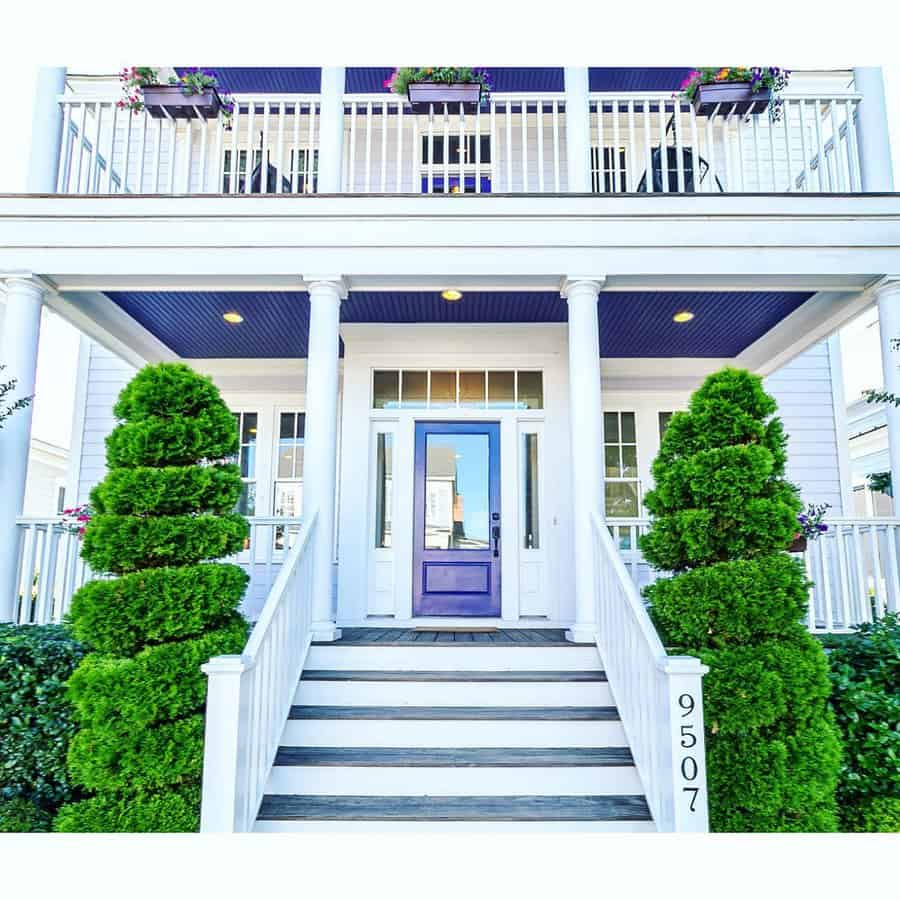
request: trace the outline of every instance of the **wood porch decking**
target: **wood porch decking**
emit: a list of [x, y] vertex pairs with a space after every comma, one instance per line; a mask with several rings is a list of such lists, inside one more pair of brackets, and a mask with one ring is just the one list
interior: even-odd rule
[[525, 644], [533, 646], [578, 646], [566, 640], [564, 629], [543, 629], [539, 628], [517, 629], [499, 628], [490, 630], [408, 629], [386, 628], [343, 628], [340, 640], [325, 645], [340, 645], [367, 646], [403, 645], [413, 643], [476, 643], [495, 646], [508, 646], [514, 644]]

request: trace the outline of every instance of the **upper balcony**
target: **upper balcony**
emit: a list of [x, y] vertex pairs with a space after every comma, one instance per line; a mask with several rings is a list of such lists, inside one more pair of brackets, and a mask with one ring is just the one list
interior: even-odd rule
[[116, 77], [67, 76], [65, 93], [59, 97], [63, 122], [55, 191], [66, 194], [306, 194], [344, 192], [358, 194], [628, 194], [851, 193], [890, 188], [866, 178], [860, 125], [864, 113], [884, 127], [883, 97], [867, 101], [853, 70], [794, 73], [777, 117], [764, 109], [746, 114], [734, 103], [720, 105], [701, 117], [677, 91], [686, 69], [589, 69], [586, 83], [572, 87], [562, 69], [495, 69], [495, 91], [478, 112], [444, 105], [416, 115], [406, 100], [382, 89], [386, 69], [350, 69], [337, 92], [328, 93], [318, 69], [219, 69], [220, 83], [232, 93], [236, 107], [230, 120], [156, 118], [116, 107], [121, 94]]

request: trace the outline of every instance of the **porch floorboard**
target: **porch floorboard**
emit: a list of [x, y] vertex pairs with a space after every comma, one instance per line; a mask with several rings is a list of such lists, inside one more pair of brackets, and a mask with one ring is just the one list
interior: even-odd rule
[[321, 642], [327, 646], [341, 645], [370, 646], [403, 645], [413, 643], [477, 643], [482, 646], [508, 646], [512, 644], [526, 644], [530, 646], [579, 646], [566, 640], [565, 629], [526, 628], [521, 629], [467, 630], [380, 628], [360, 628], [343, 628], [341, 638], [334, 642]]

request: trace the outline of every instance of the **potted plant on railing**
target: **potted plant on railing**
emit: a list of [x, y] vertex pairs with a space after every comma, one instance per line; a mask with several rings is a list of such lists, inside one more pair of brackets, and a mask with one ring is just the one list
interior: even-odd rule
[[228, 120], [234, 112], [234, 103], [229, 95], [221, 95], [218, 90], [218, 80], [215, 72], [194, 68], [185, 69], [180, 76], [171, 76], [166, 84], [161, 83], [158, 70], [151, 67], [129, 67], [122, 70], [119, 77], [123, 84], [123, 97], [118, 104], [119, 108], [129, 109], [136, 113], [145, 110], [153, 118], [187, 119], [196, 118], [212, 119], [220, 114]]
[[798, 525], [799, 529], [794, 535], [793, 541], [788, 548], [788, 552], [795, 553], [801, 553], [807, 550], [808, 542], [816, 540], [823, 534], [828, 531], [828, 526], [824, 521], [825, 514], [832, 504], [824, 503], [819, 505], [808, 504], [806, 510], [798, 515]]
[[740, 115], [760, 113], [767, 108], [775, 116], [780, 108], [779, 94], [787, 84], [790, 76], [789, 70], [773, 67], [724, 67], [720, 68], [702, 68], [692, 71], [681, 85], [682, 94], [693, 104], [697, 115], [707, 116], [719, 109], [724, 113], [733, 111]]
[[460, 67], [397, 67], [390, 78], [383, 85], [394, 93], [408, 98], [416, 113], [428, 112], [430, 105], [446, 104], [453, 109], [458, 109], [459, 104], [472, 111], [487, 99], [492, 88], [489, 74], [484, 68]]

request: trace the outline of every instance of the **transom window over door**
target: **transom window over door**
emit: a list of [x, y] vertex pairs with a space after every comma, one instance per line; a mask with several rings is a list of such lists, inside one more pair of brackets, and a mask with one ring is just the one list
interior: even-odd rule
[[451, 370], [375, 370], [373, 376], [372, 405], [374, 409], [544, 409], [543, 372], [526, 370]]
[[604, 412], [604, 463], [605, 485], [605, 509], [607, 517], [638, 517], [640, 507], [635, 416], [634, 412]]

